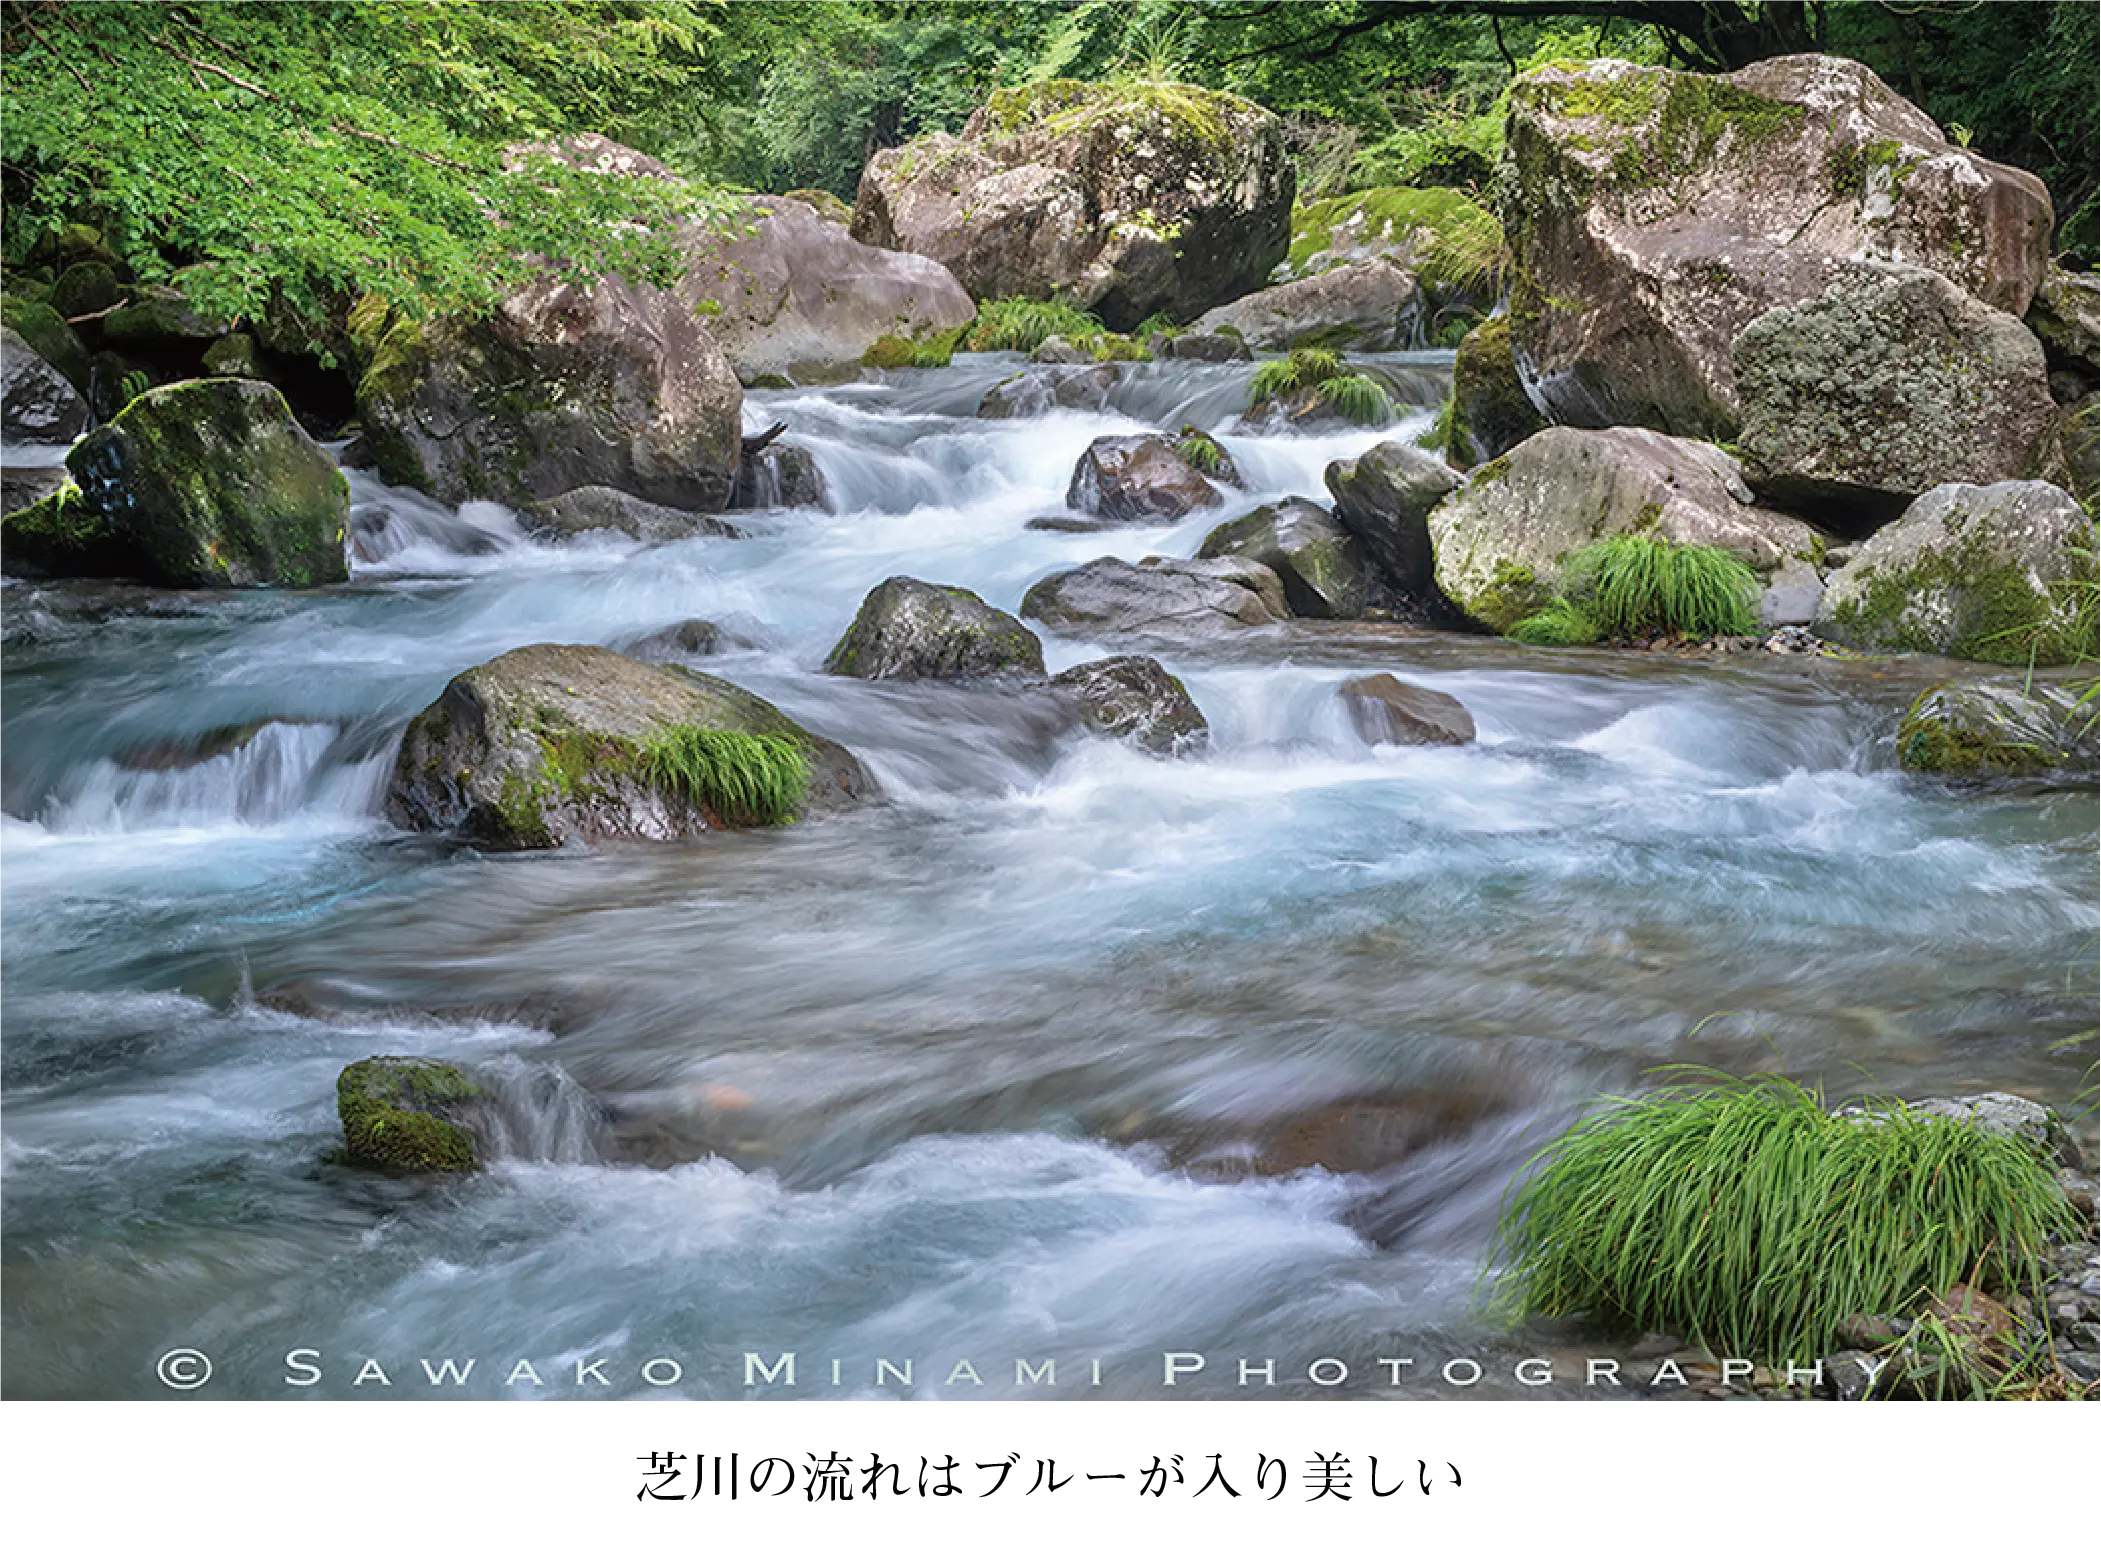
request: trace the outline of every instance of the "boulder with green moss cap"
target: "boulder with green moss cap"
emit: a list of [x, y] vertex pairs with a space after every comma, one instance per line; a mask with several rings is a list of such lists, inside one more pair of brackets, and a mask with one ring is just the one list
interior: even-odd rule
[[1041, 675], [1045, 670], [1039, 638], [1012, 615], [988, 605], [969, 590], [897, 576], [880, 584], [866, 596], [853, 622], [829, 655], [824, 668], [830, 674], [873, 680], [979, 678], [1002, 675]]
[[754, 694], [705, 674], [637, 661], [600, 647], [541, 644], [515, 650], [454, 677], [438, 700], [411, 721], [397, 757], [385, 804], [389, 821], [408, 830], [443, 832], [492, 850], [545, 849], [568, 842], [667, 841], [727, 828], [775, 825], [875, 797], [875, 785], [857, 760], [841, 746], [812, 733]]
[[1905, 769], [1967, 779], [2060, 775], [2091, 782], [2101, 754], [2091, 682], [2071, 682], [2007, 675], [1937, 684], [1919, 697], [1900, 724], [1897, 745], [1899, 762]]
[[377, 1056], [350, 1064], [337, 1077], [337, 1105], [350, 1163], [395, 1175], [470, 1173], [482, 1167], [481, 1140], [476, 1121], [484, 1090], [458, 1068], [443, 1062], [415, 1057]]
[[1986, 486], [1951, 484], [1932, 489], [1860, 547], [1829, 580], [1815, 627], [1817, 635], [1861, 650], [1934, 653], [1985, 662], [2048, 667], [2094, 653], [2081, 643], [2080, 595], [2094, 591], [2093, 522], [2069, 494], [2042, 482], [2008, 482]]

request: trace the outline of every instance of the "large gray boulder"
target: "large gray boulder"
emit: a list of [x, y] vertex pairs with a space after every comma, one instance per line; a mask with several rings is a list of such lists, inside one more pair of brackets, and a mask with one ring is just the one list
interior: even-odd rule
[[1156, 755], [1177, 756], [1200, 750], [1209, 740], [1208, 724], [1181, 681], [1150, 657], [1125, 655], [1093, 661], [1066, 670], [1047, 682], [1050, 689], [1073, 706], [1086, 728]]
[[1039, 638], [1012, 616], [987, 604], [964, 588], [935, 585], [898, 575], [880, 584], [866, 596], [854, 621], [825, 661], [826, 673], [873, 680], [974, 678], [1008, 674], [1043, 674], [1044, 666]]
[[1066, 496], [1067, 507], [1082, 514], [1122, 521], [1172, 520], [1220, 502], [1221, 496], [1201, 470], [1164, 437], [1153, 435], [1098, 437], [1077, 462]]
[[66, 464], [74, 482], [0, 523], [9, 568], [60, 574], [122, 575], [174, 587], [315, 586], [347, 579], [348, 483], [325, 451], [300, 428], [278, 390], [260, 382], [214, 379], [176, 383], [144, 394], [69, 450]]
[[1299, 496], [1260, 508], [1211, 530], [1197, 552], [1197, 559], [1236, 558], [1255, 560], [1277, 573], [1292, 612], [1299, 617], [1344, 620], [1361, 619], [1368, 604], [1369, 575], [1362, 555], [1352, 536], [1324, 508]]
[[1265, 289], [1209, 311], [1192, 324], [1191, 332], [1202, 334], [1236, 333], [1251, 349], [1282, 351], [1305, 345], [1373, 353], [1411, 346], [1421, 302], [1414, 277], [1390, 260], [1375, 257]]
[[582, 487], [519, 507], [519, 517], [528, 531], [546, 538], [570, 538], [601, 531], [617, 532], [647, 543], [662, 543], [695, 536], [741, 537], [736, 528], [712, 515], [658, 505], [604, 485]]
[[2053, 219], [2048, 194], [2038, 179], [1948, 143], [1933, 122], [1864, 67], [1831, 55], [1776, 57], [1715, 78], [1608, 60], [1536, 70], [1513, 83], [1507, 124], [1505, 221], [1514, 261], [1511, 315], [1514, 356], [1535, 404], [1557, 422], [1593, 427], [1636, 424], [1713, 440], [1733, 437], [1740, 415], [1730, 348], [1740, 330], [1769, 309], [1813, 298], [1863, 261], [1928, 267], [1985, 305], [2020, 317], [2043, 280]]
[[1820, 537], [1805, 522], [1756, 505], [1735, 460], [1717, 447], [1644, 429], [1585, 430], [1555, 427], [1532, 437], [1480, 469], [1429, 516], [1436, 582], [1453, 604], [1475, 620], [1500, 633], [1544, 607], [1563, 589], [1562, 561], [1578, 549], [1615, 534], [1647, 532], [1671, 543], [1719, 547], [1736, 556], [1767, 582], [1790, 560], [1811, 561], [1821, 554]]
[[1926, 652], [1993, 663], [2051, 666], [2095, 653], [2078, 641], [2080, 583], [2093, 584], [2092, 523], [2073, 498], [2046, 482], [2006, 482], [1983, 487], [1955, 483], [1932, 489], [1874, 535], [1829, 579], [1816, 626], [1817, 634], [1860, 650]]
[[1374, 574], [1376, 599], [1416, 598], [1432, 586], [1433, 566], [1428, 517], [1461, 480], [1446, 464], [1408, 442], [1392, 441], [1377, 444], [1355, 459], [1330, 462], [1323, 477], [1334, 500], [1338, 524], [1358, 542]]
[[1911, 706], [1898, 731], [1898, 760], [1906, 769], [1969, 779], [2065, 774], [2091, 781], [2101, 757], [2101, 735], [2091, 683], [2033, 679], [2023, 674], [1949, 682], [1931, 687]]
[[1747, 482], [1771, 504], [1809, 516], [1840, 532], [1858, 537], [1901, 511], [1913, 498], [1942, 483], [1986, 484], [2033, 475], [2046, 459], [2057, 422], [2041, 345], [2019, 320], [1963, 293], [1938, 274], [1918, 268], [1862, 267], [1805, 303], [1774, 308], [1750, 323], [1735, 342], [1734, 365], [1743, 418], [1740, 446]]
[[357, 390], [367, 444], [386, 483], [411, 486], [449, 504], [484, 498], [516, 505], [600, 484], [678, 509], [708, 511], [731, 499], [740, 461], [742, 390], [725, 356], [692, 308], [675, 294], [610, 278], [586, 288], [545, 275], [505, 300], [483, 321], [400, 321], [385, 335]]
[[921, 340], [964, 326], [976, 315], [975, 303], [944, 266], [930, 257], [865, 244], [801, 199], [763, 196], [749, 198], [754, 222], [748, 235], [725, 242], [697, 230], [689, 240], [689, 270], [676, 289], [677, 296], [709, 312], [708, 327], [741, 381], [749, 385], [767, 376], [804, 384], [850, 379], [859, 373], [862, 356], [884, 335]]
[[1158, 311], [1185, 320], [1258, 287], [1288, 247], [1295, 180], [1281, 120], [1246, 100], [1189, 86], [1052, 80], [1000, 91], [970, 117], [960, 136], [937, 134], [877, 153], [863, 173], [855, 207], [852, 236], [871, 244], [914, 252], [941, 261], [974, 298], [1063, 298], [1091, 311], [1113, 330], [1127, 331]]
[[389, 821], [405, 829], [448, 833], [490, 850], [543, 849], [574, 841], [670, 840], [731, 827], [774, 824], [874, 796], [874, 785], [856, 759], [841, 747], [806, 731], [758, 696], [704, 674], [636, 661], [600, 647], [539, 644], [515, 650], [454, 677], [438, 700], [411, 721], [396, 760], [385, 805]]
[[70, 381], [32, 349], [15, 331], [0, 326], [0, 437], [10, 441], [58, 444], [68, 443], [86, 429], [90, 418], [88, 406]]
[[1187, 561], [1151, 559], [1135, 565], [1111, 556], [1046, 576], [1028, 589], [1021, 606], [1022, 616], [1075, 635], [1121, 634], [1173, 638], [1210, 636], [1274, 623], [1290, 617], [1282, 585], [1275, 572], [1257, 562], [1233, 559]]

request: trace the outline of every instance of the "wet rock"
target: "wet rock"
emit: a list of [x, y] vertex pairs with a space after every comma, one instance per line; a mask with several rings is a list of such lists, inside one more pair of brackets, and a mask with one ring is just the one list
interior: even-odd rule
[[1670, 543], [1716, 546], [1736, 556], [1768, 582], [1789, 559], [1814, 559], [1821, 539], [1806, 523], [1754, 504], [1734, 458], [1712, 445], [1632, 428], [1597, 431], [1551, 428], [1478, 470], [1429, 517], [1437, 584], [1464, 613], [1499, 633], [1542, 608], [1562, 589], [1562, 561], [1574, 550], [1614, 534], [1651, 532]]
[[[74, 385], [13, 330], [0, 327], [0, 437], [9, 441], [66, 444], [85, 430], [89, 421], [89, 408]], [[12, 501], [4, 509], [20, 509]]]
[[278, 391], [261, 382], [220, 379], [178, 383], [137, 397], [118, 417], [75, 444], [66, 461], [76, 483], [1, 524], [10, 557], [34, 568], [60, 573], [131, 575], [167, 586], [313, 586], [347, 579], [344, 539], [349, 510], [347, 484], [329, 456], [299, 427]]
[[1044, 673], [1040, 639], [1011, 615], [990, 606], [964, 588], [934, 585], [901, 576], [888, 579], [867, 594], [853, 623], [825, 661], [826, 673], [873, 680], [978, 678], [1004, 674]]
[[180, 287], [161, 285], [136, 285], [128, 290], [125, 304], [102, 319], [102, 338], [107, 344], [143, 346], [170, 339], [195, 343], [212, 340], [227, 332], [227, 321], [210, 319], [196, 309]]
[[86, 394], [89, 378], [89, 357], [83, 344], [68, 324], [48, 303], [29, 301], [8, 293], [0, 296], [0, 325], [23, 341], [32, 352], [63, 377], [79, 392]]
[[69, 475], [63, 467], [10, 466], [0, 473], [0, 517], [4, 517], [30, 506], [63, 488], [69, 481]]
[[812, 509], [830, 512], [833, 508], [831, 493], [813, 451], [789, 442], [774, 442], [742, 461], [731, 504], [734, 509]]
[[2092, 524], [2074, 499], [2056, 487], [2035, 481], [1987, 485], [1945, 484], [1921, 496], [1894, 522], [1874, 533], [1828, 581], [1816, 625], [1817, 634], [1850, 647], [1876, 651], [1930, 652], [1979, 661], [2049, 667], [2091, 652], [2078, 641], [2077, 581], [2093, 581]]
[[748, 645], [711, 620], [694, 618], [681, 621], [654, 632], [616, 645], [614, 650], [643, 662], [682, 662], [688, 659], [710, 657], [728, 647]]
[[1319, 274], [1252, 293], [1200, 316], [1191, 330], [1212, 335], [1230, 330], [1251, 349], [1281, 351], [1305, 345], [1373, 353], [1407, 347], [1413, 342], [1420, 301], [1414, 276], [1387, 259], [1377, 258], [1351, 263]]
[[1899, 763], [1907, 769], [1964, 778], [2037, 777], [2053, 775], [2090, 782], [2101, 758], [2088, 684], [2046, 681], [2019, 674], [1994, 678], [1951, 682], [1933, 687], [1919, 697], [1900, 724], [1897, 746]]
[[1407, 442], [1391, 441], [1376, 445], [1354, 460], [1330, 462], [1323, 478], [1335, 501], [1335, 517], [1342, 528], [1357, 540], [1374, 575], [1380, 601], [1421, 594], [1432, 586], [1433, 564], [1428, 515], [1459, 484], [1459, 476], [1440, 461]]
[[1397, 680], [1392, 674], [1382, 673], [1349, 680], [1339, 691], [1359, 735], [1370, 744], [1413, 745], [1462, 745], [1475, 741], [1476, 727], [1468, 710], [1454, 697]]
[[120, 297], [120, 287], [113, 267], [103, 261], [88, 259], [71, 264], [55, 278], [48, 302], [61, 315], [69, 319], [104, 311], [117, 303]]
[[1090, 361], [1084, 363], [1052, 364], [1018, 373], [988, 390], [978, 406], [977, 417], [994, 419], [1039, 417], [1057, 407], [1095, 411], [1104, 409], [1123, 372], [1116, 363], [1095, 364]]
[[1120, 531], [1141, 523], [1116, 519], [1058, 516], [1045, 516], [1031, 519], [1025, 526], [1025, 530], [1032, 531], [1073, 534], [1083, 534]]
[[704, 674], [640, 662], [599, 647], [541, 644], [518, 649], [454, 677], [441, 697], [411, 722], [398, 754], [386, 801], [387, 819], [405, 829], [449, 833], [478, 846], [499, 850], [548, 848], [570, 841], [671, 840], [729, 827], [773, 824], [875, 797], [874, 784], [849, 751], [804, 729], [752, 693]]
[[207, 375], [261, 380], [270, 378], [260, 350], [254, 338], [245, 333], [235, 332], [221, 338], [204, 351], [201, 362], [203, 369]]
[[416, 1057], [379, 1056], [345, 1066], [337, 1081], [337, 1104], [350, 1162], [393, 1175], [473, 1172], [483, 1165], [478, 1138], [469, 1116], [485, 1091], [455, 1065]]
[[1452, 400], [1446, 443], [1446, 458], [1456, 467], [1471, 468], [1500, 456], [1547, 426], [1547, 421], [1531, 403], [1511, 350], [1509, 318], [1501, 315], [1477, 326], [1461, 341], [1453, 363]]
[[1077, 512], [1119, 520], [1173, 520], [1201, 508], [1219, 503], [1221, 496], [1200, 470], [1162, 436], [1103, 436], [1093, 441], [1077, 465], [1066, 496], [1066, 505]]
[[924, 254], [944, 263], [973, 298], [1064, 298], [1093, 313], [1113, 330], [1126, 331], [1157, 311], [1185, 320], [1258, 286], [1287, 249], [1295, 182], [1281, 120], [1243, 99], [1194, 87], [1053, 80], [996, 92], [955, 137], [941, 133], [877, 152], [861, 176], [852, 234], [867, 243]]
[[1928, 267], [1979, 303], [2017, 317], [2027, 310], [2047, 264], [2053, 212], [2041, 180], [1947, 143], [1936, 124], [1864, 67], [1833, 55], [1770, 58], [1730, 74], [1710, 77], [1606, 60], [1536, 70], [1513, 82], [1506, 139], [1513, 351], [1534, 404], [1556, 422], [1591, 427], [1641, 424], [1679, 435], [1727, 440], [1740, 423], [1732, 342], [1760, 314], [1811, 299], [1858, 267], [1891, 260]]
[[1158, 755], [1184, 755], [1200, 749], [1209, 741], [1208, 724], [1181, 682], [1150, 656], [1119, 656], [1074, 666], [1050, 680], [1048, 687], [1074, 704], [1087, 728]]
[[1247, 343], [1232, 335], [1219, 332], [1203, 332], [1191, 330], [1170, 336], [1162, 333], [1152, 340], [1151, 349], [1155, 358], [1210, 363], [1224, 363], [1252, 360], [1253, 354]]
[[[2077, 1172], [2083, 1163], [2078, 1145], [2062, 1118], [2048, 1106], [2008, 1093], [1994, 1092], [1977, 1095], [1914, 1101], [1905, 1106], [1914, 1114], [1965, 1120], [1987, 1134], [2010, 1137], [2023, 1141], [2049, 1156], [2060, 1167]], [[1876, 1111], [1855, 1106], [1841, 1112], [1848, 1117], [1870, 1120], [1880, 1118]]]
[[1255, 561], [1225, 559], [1188, 561], [1152, 559], [1135, 565], [1117, 558], [1106, 557], [1045, 577], [1030, 588], [1022, 601], [1021, 615], [1060, 630], [1086, 635], [1134, 634], [1170, 637], [1206, 636], [1275, 623], [1290, 615], [1277, 574]]
[[1212, 530], [1198, 550], [1197, 559], [1238, 558], [1256, 560], [1278, 574], [1292, 614], [1306, 618], [1348, 620], [1361, 619], [1367, 606], [1368, 571], [1355, 541], [1324, 508], [1297, 496], [1276, 504], [1265, 506]]
[[662, 543], [695, 536], [742, 537], [741, 530], [715, 516], [659, 505], [602, 485], [585, 486], [519, 507], [519, 517], [528, 532], [546, 538], [570, 538], [601, 531], [617, 532], [647, 543]]
[[1807, 302], [1775, 308], [1749, 323], [1734, 344], [1734, 367], [1743, 420], [1740, 445], [1746, 481], [1767, 503], [1794, 511], [1852, 536], [1862, 536], [1937, 484], [1990, 484], [2034, 474], [2057, 418], [2041, 347], [2017, 318], [1974, 300], [1936, 273], [1913, 267], [1861, 268]]

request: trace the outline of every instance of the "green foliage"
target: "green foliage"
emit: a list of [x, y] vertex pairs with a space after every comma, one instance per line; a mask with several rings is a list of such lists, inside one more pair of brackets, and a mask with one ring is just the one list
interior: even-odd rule
[[793, 820], [810, 784], [810, 762], [800, 745], [790, 738], [671, 724], [649, 735], [637, 748], [641, 771], [654, 787], [705, 809], [730, 826], [776, 826]]
[[1602, 639], [1598, 626], [1583, 607], [1558, 597], [1536, 613], [1514, 624], [1506, 634], [1508, 639], [1530, 645], [1557, 647], [1591, 645]]
[[1008, 351], [1031, 352], [1052, 335], [1075, 341], [1102, 336], [1105, 330], [1101, 321], [1089, 313], [1060, 302], [1011, 298], [984, 301], [962, 344], [969, 351]]
[[1327, 411], [1352, 423], [1372, 427], [1392, 422], [1396, 415], [1393, 399], [1383, 386], [1363, 374], [1332, 376], [1318, 384], [1318, 394]]
[[1675, 544], [1644, 532], [1617, 535], [1571, 553], [1563, 562], [1564, 596], [1581, 605], [1606, 640], [1631, 640], [1660, 634], [1700, 638], [1749, 634], [1756, 630], [1757, 576], [1741, 560], [1716, 547]]
[[881, 337], [863, 354], [862, 363], [872, 368], [940, 368], [950, 365], [955, 350], [968, 328], [953, 329], [926, 339], [916, 339], [887, 335]]
[[1208, 433], [1193, 425], [1183, 425], [1173, 445], [1175, 452], [1207, 477], [1220, 478], [1237, 485], [1240, 481], [1237, 469], [1220, 443]]
[[1501, 1217], [1495, 1298], [1522, 1314], [1588, 1317], [1634, 1329], [1687, 1332], [1721, 1352], [1811, 1358], [1835, 1346], [1839, 1324], [1851, 1315], [1911, 1314], [1923, 1298], [1980, 1275], [2035, 1287], [2042, 1255], [2054, 1236], [2076, 1232], [2076, 1216], [2035, 1149], [2018, 1139], [1992, 1135], [1961, 1119], [1922, 1116], [1899, 1104], [1879, 1105], [1872, 1116], [1832, 1117], [1816, 1092], [1779, 1080], [1698, 1087], [1683, 1083], [1640, 1098], [1607, 1100], [1533, 1160]]
[[1347, 371], [1340, 356], [1331, 350], [1315, 347], [1294, 349], [1286, 358], [1267, 360], [1257, 366], [1249, 381], [1249, 406], [1252, 411], [1266, 403], [1298, 399], [1297, 415], [1328, 415], [1361, 425], [1374, 426], [1393, 422], [1397, 409], [1387, 389], [1367, 376]]

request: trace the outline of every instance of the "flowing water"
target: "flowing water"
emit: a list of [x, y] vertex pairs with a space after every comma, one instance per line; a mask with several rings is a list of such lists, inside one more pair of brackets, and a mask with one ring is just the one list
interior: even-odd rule
[[[749, 514], [744, 540], [532, 544], [500, 506], [445, 509], [354, 472], [353, 582], [325, 592], [176, 593], [8, 587], [4, 737], [5, 1391], [10, 1396], [152, 1396], [164, 1352], [204, 1350], [220, 1396], [1158, 1396], [1165, 1353], [1206, 1356], [1179, 1393], [1340, 1396], [1391, 1390], [1381, 1359], [1410, 1358], [1405, 1391], [1450, 1392], [1426, 1367], [1472, 1354], [1499, 1396], [1524, 1345], [1475, 1319], [1475, 1287], [1503, 1190], [1533, 1150], [1588, 1100], [1672, 1062], [1821, 1078], [1833, 1096], [2004, 1088], [2071, 1105], [2090, 1085], [2084, 1058], [2050, 1046], [2091, 1022], [2097, 837], [2091, 792], [1960, 793], [1895, 771], [1894, 721], [1935, 668], [1922, 663], [1555, 653], [1400, 627], [1287, 627], [1165, 653], [1213, 725], [1208, 754], [1171, 762], [1063, 731], [1037, 699], [999, 690], [868, 684], [814, 673], [869, 587], [895, 573], [966, 586], [1009, 610], [1047, 570], [1103, 555], [1186, 554], [1237, 505], [1323, 489], [1325, 463], [1424, 426], [1450, 355], [1385, 365], [1415, 405], [1393, 432], [1228, 437], [1248, 491], [1187, 522], [1087, 537], [1036, 530], [1094, 435], [1231, 418], [1248, 366], [1137, 366], [1108, 412], [980, 422], [977, 397], [1013, 365], [992, 356], [832, 390], [752, 394], [749, 427], [783, 420], [818, 456], [838, 509]], [[705, 665], [858, 752], [888, 803], [801, 827], [659, 847], [487, 857], [391, 830], [379, 810], [401, 728], [461, 669], [530, 642], [620, 643], [695, 616], [731, 633]], [[463, 1061], [493, 1081], [487, 1173], [451, 1182], [389, 1181], [334, 1164], [336, 1073], [384, 1052]], [[1374, 669], [1452, 693], [1475, 714], [1480, 742], [1461, 749], [1371, 748], [1353, 734], [1335, 690]], [[1391, 1157], [1320, 1156], [1367, 1124]], [[1116, 650], [1047, 636], [1053, 670]], [[1240, 1360], [1276, 1360], [1276, 1385], [1239, 1385]], [[1315, 1359], [1348, 1367], [1336, 1386], [1307, 1380]]]

